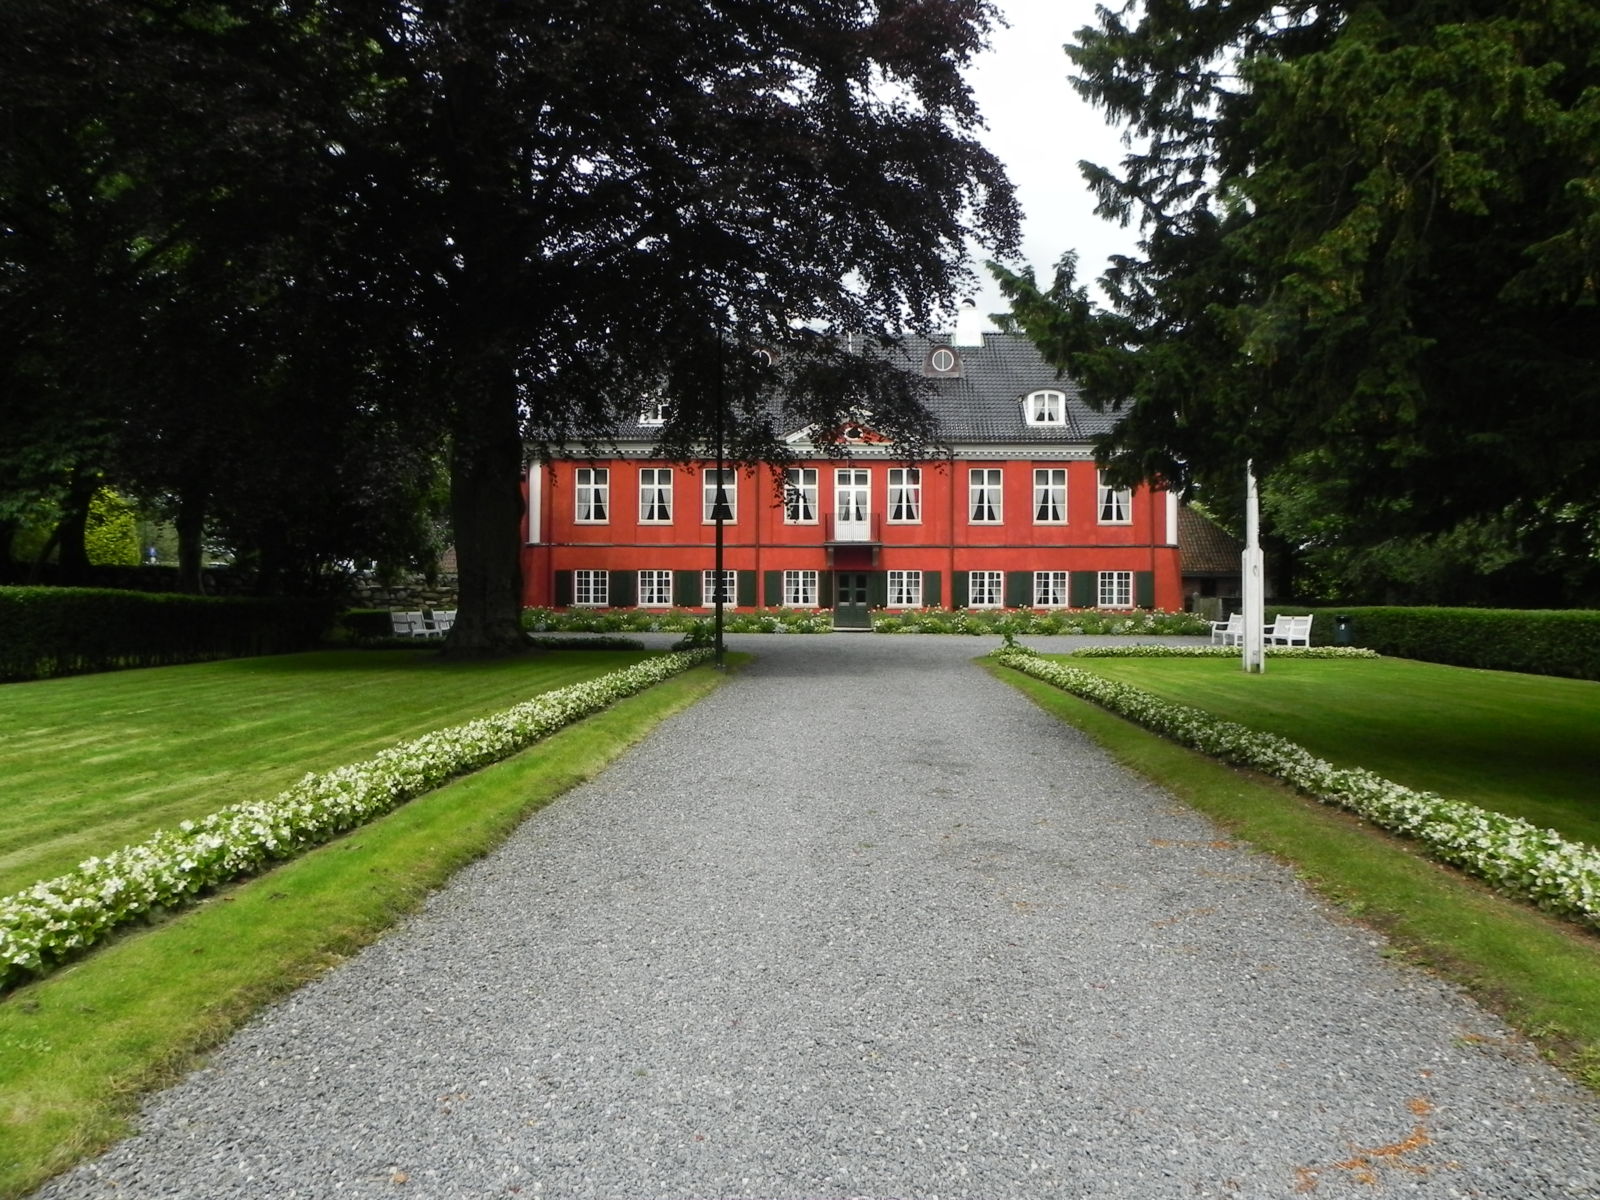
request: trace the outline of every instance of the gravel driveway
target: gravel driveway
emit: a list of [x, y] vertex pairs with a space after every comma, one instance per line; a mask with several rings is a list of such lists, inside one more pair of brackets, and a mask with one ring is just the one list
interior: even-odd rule
[[1600, 1103], [1548, 1069], [1498, 1022], [1446, 984], [1383, 957], [1383, 940], [1311, 899], [1288, 873], [1133, 776], [969, 661], [994, 639], [841, 635], [729, 638], [761, 656], [715, 695], [665, 724], [603, 775], [528, 822], [499, 852], [464, 872], [399, 931], [250, 1024], [200, 1071], [147, 1106], [142, 1133], [39, 1193], [56, 1197], [593, 1197], [626, 1200], [1262, 1197], [1600, 1197]]

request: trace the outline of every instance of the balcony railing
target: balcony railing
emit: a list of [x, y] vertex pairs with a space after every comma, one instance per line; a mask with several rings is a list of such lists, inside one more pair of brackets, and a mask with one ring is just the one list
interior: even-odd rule
[[847, 519], [831, 513], [827, 519], [826, 541], [830, 544], [878, 544], [882, 542], [880, 514], [870, 514], [860, 519]]

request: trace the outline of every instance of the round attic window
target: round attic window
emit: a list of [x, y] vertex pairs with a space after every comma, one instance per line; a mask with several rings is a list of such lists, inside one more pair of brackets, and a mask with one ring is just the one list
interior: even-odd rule
[[947, 348], [938, 348], [931, 353], [930, 364], [935, 371], [946, 372], [953, 370], [956, 365], [956, 357], [954, 352]]

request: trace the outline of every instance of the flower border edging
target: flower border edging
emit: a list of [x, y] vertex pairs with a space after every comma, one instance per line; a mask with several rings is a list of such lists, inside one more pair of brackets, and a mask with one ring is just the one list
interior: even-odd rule
[[992, 656], [1004, 665], [1087, 700], [1202, 753], [1273, 776], [1325, 803], [1338, 805], [1390, 831], [1419, 841], [1435, 857], [1469, 872], [1502, 891], [1530, 901], [1540, 908], [1600, 929], [1600, 852], [1523, 820], [1401, 785], [1363, 769], [1336, 767], [1289, 740], [1217, 718], [1201, 709], [1166, 701], [1133, 686], [1043, 658], [1023, 648], [1003, 648]]
[[0, 988], [11, 986], [105, 937], [111, 930], [149, 912], [179, 905], [206, 889], [232, 881], [322, 843], [456, 777], [505, 759], [566, 725], [710, 659], [711, 649], [661, 655], [600, 677], [545, 692], [502, 711], [391, 746], [368, 760], [307, 776], [270, 800], [232, 805], [99, 858], [89, 858], [73, 870], [0, 899]]

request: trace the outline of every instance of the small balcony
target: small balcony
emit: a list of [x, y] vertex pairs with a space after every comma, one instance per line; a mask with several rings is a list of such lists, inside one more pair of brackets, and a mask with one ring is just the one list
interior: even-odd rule
[[863, 545], [876, 546], [882, 543], [882, 520], [878, 514], [867, 514], [862, 517], [852, 519], [830, 514], [826, 519], [826, 544], [830, 546], [851, 545]]

